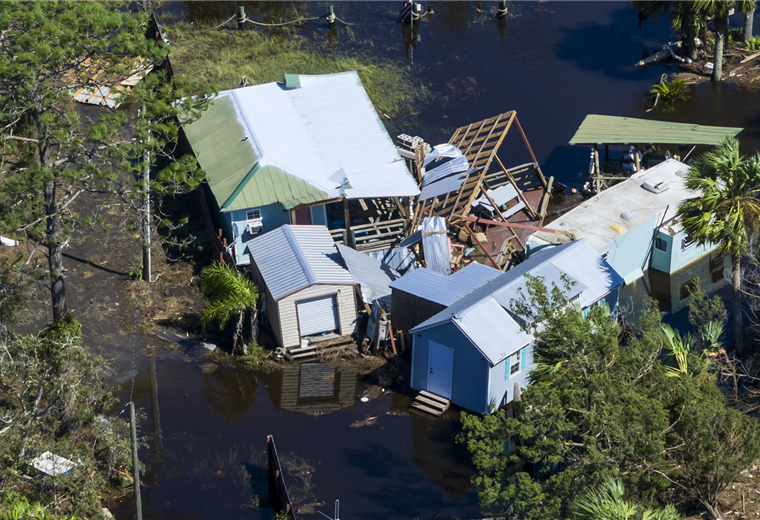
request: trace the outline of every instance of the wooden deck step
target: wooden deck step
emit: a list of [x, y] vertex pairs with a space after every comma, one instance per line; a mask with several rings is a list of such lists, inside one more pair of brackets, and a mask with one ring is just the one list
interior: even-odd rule
[[440, 416], [449, 408], [450, 404], [449, 400], [426, 391], [420, 391], [410, 406], [435, 416]]

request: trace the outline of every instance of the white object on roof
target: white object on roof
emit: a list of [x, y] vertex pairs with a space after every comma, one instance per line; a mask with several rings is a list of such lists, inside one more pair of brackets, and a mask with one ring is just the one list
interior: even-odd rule
[[[473, 343], [493, 366], [532, 341], [534, 336], [523, 330], [509, 309], [513, 299], [517, 299], [520, 291], [525, 285], [525, 273], [543, 276], [545, 284], [550, 290], [553, 282], [583, 309], [604, 297], [613, 290], [623, 284], [623, 280], [601, 256], [583, 239], [540, 252], [505, 273], [501, 273], [494, 279], [451, 304], [447, 308], [412, 329], [413, 333], [452, 321]], [[566, 291], [560, 279], [563, 273], [576, 283]], [[395, 282], [392, 287], [404, 280], [406, 276]]]
[[[219, 97], [230, 96], [235, 106], [239, 122], [244, 128], [261, 167], [272, 165], [306, 181], [334, 198], [342, 194], [351, 199], [386, 197], [417, 196], [419, 189], [379, 118], [355, 71], [326, 75], [299, 75], [300, 87], [286, 89], [282, 84], [272, 83], [236, 89], [219, 93]], [[346, 179], [350, 185], [335, 181], [335, 177], [342, 169], [341, 179]]]
[[31, 465], [36, 469], [41, 472], [51, 476], [59, 476], [68, 473], [76, 464], [69, 460], [54, 454], [49, 451], [46, 451], [39, 456], [31, 460]]
[[252, 258], [255, 262], [274, 301], [314, 284], [352, 285], [356, 283], [351, 274], [344, 265], [331, 235], [325, 226], [311, 225], [285, 225], [249, 241], [245, 244]]
[[381, 261], [341, 244], [336, 245], [344, 262], [354, 279], [360, 286], [362, 297], [365, 303], [370, 304], [375, 301], [391, 294], [390, 283], [402, 276], [398, 272], [388, 266], [381, 263]]
[[[654, 193], [658, 194], [663, 192], [669, 188], [669, 182], [664, 180], [656, 179], [650, 179], [642, 184], [642, 187]], [[678, 174], [678, 171], [675, 173]]]
[[[589, 199], [544, 227], [555, 230], [570, 231], [578, 238], [585, 238], [594, 249], [598, 251], [619, 237], [620, 233], [609, 226], [616, 224], [627, 230], [631, 229], [658, 214], [658, 222], [667, 222], [676, 216], [679, 205], [682, 201], [693, 198], [697, 195], [685, 187], [685, 180], [680, 173], [690, 167], [683, 163], [670, 159], [651, 168], [639, 172], [628, 179], [605, 190]], [[528, 241], [538, 240], [552, 243], [565, 238], [561, 235], [538, 232], [530, 236]], [[642, 188], [643, 184], [656, 180], [654, 184], [664, 181], [668, 182], [669, 189], [656, 193]], [[635, 217], [629, 221], [624, 221], [621, 217], [621, 209], [635, 209]]]

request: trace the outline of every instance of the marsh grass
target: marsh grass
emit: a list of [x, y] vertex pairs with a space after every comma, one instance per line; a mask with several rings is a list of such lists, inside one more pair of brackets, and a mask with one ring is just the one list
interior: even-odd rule
[[[172, 49], [170, 57], [175, 74], [180, 74], [204, 86], [215, 85], [220, 91], [239, 87], [243, 75], [253, 85], [283, 80], [283, 74], [328, 74], [356, 70], [383, 123], [390, 130], [397, 130], [400, 123], [408, 114], [419, 111], [430, 95], [429, 89], [410, 75], [406, 67], [364, 52], [331, 51], [327, 44], [315, 43], [300, 35], [286, 32], [269, 33], [255, 31], [211, 30], [186, 24], [177, 24], [168, 29]], [[335, 99], [336, 110], [340, 110], [340, 99]]]

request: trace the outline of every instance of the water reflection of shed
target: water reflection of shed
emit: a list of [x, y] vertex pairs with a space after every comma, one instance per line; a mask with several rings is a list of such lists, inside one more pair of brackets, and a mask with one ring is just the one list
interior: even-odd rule
[[337, 370], [336, 368], [321, 364], [300, 364], [288, 366], [268, 386], [268, 391], [276, 407], [284, 411], [314, 416], [334, 413], [346, 409], [354, 407], [356, 403], [356, 394], [357, 376], [355, 372]]

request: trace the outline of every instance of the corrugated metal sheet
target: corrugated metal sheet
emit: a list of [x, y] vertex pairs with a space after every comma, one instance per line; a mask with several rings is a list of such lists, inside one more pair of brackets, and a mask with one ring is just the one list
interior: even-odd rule
[[[252, 155], [259, 160], [260, 169], [226, 206], [226, 211], [270, 204], [275, 199], [290, 208], [304, 202], [334, 198], [344, 193], [349, 199], [418, 196], [419, 189], [382, 124], [355, 71], [336, 74], [313, 76], [299, 76], [301, 88], [286, 89], [277, 82], [221, 92], [214, 101], [225, 109], [204, 113], [201, 118], [184, 128], [194, 137], [189, 141], [197, 155], [196, 142], [207, 140], [220, 160], [204, 163], [200, 156], [199, 161], [209, 177], [233, 185], [220, 193], [211, 188], [220, 205], [227, 200], [256, 162]], [[231, 173], [226, 163], [231, 161], [245, 165], [232, 172], [236, 179], [230, 180]], [[344, 191], [340, 187], [346, 179], [351, 184]], [[249, 150], [242, 154], [241, 149], [245, 147]]]
[[364, 302], [370, 304], [375, 301], [391, 295], [389, 284], [401, 276], [397, 271], [383, 264], [378, 260], [341, 244], [336, 244], [346, 266], [354, 279], [359, 283]]
[[503, 307], [493, 297], [487, 297], [473, 305], [467, 312], [454, 316], [452, 320], [493, 365], [497, 363], [519, 348], [529, 343], [534, 339], [531, 335], [522, 330], [518, 324]]
[[453, 280], [472, 288], [473, 290], [482, 286], [494, 279], [503, 274], [503, 272], [488, 266], [476, 262], [472, 262], [463, 268], [453, 273], [450, 277]]
[[[576, 287], [580, 288], [585, 287], [577, 302], [583, 309], [603, 297], [611, 291], [623, 284], [623, 280], [599, 254], [584, 240], [580, 240], [558, 246], [536, 254], [509, 271], [500, 275], [473, 292], [456, 301], [446, 309], [411, 330], [413, 333], [452, 321], [462, 328], [462, 323], [497, 329], [506, 334], [519, 325], [505, 309], [511, 306], [510, 294], [516, 294], [518, 289], [524, 286], [524, 273], [539, 274], [558, 279], [559, 273], [564, 272], [577, 281]], [[494, 365], [502, 359], [495, 357], [505, 348], [514, 350], [514, 346], [504, 347], [501, 340], [487, 332], [478, 333], [473, 332], [482, 343], [475, 344]], [[479, 305], [486, 300], [494, 301], [504, 312], [500, 314], [490, 302], [485, 306]], [[471, 316], [478, 313], [490, 315], [489, 322], [483, 322], [481, 317]], [[550, 280], [545, 279], [545, 283], [551, 287]]]
[[401, 247], [405, 248], [415, 244], [422, 240], [422, 230], [418, 230], [411, 234], [407, 237], [401, 241], [400, 246]]
[[440, 217], [426, 217], [423, 221], [421, 230], [425, 261], [428, 269], [442, 274], [447, 276], [451, 274], [451, 267], [446, 223], [444, 218]]
[[588, 114], [569, 143], [574, 144], [650, 144], [717, 145], [727, 136], [735, 136], [744, 129], [736, 127], [722, 127], [646, 120], [634, 118]]
[[428, 269], [419, 269], [407, 274], [390, 284], [391, 289], [400, 290], [424, 299], [447, 306], [462, 298], [471, 292], [471, 288], [463, 284], [457, 282], [446, 276]]
[[469, 170], [463, 173], [458, 173], [448, 176], [424, 186], [420, 194], [419, 200], [422, 201], [431, 199], [435, 197], [459, 190], [459, 189], [473, 170]]
[[343, 264], [334, 241], [325, 226], [308, 226], [286, 225], [248, 241], [246, 245], [275, 301], [287, 295], [313, 284], [354, 284], [355, 282], [350, 273]]

